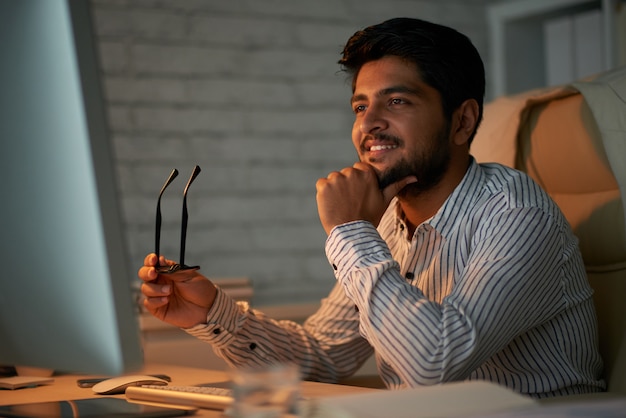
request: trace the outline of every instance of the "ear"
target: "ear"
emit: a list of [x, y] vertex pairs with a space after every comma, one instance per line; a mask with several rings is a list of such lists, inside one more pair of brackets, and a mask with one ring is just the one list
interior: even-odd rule
[[453, 114], [452, 122], [453, 142], [457, 145], [462, 145], [468, 142], [468, 141], [476, 127], [479, 111], [479, 106], [476, 100], [472, 99], [468, 99], [461, 104], [455, 111]]

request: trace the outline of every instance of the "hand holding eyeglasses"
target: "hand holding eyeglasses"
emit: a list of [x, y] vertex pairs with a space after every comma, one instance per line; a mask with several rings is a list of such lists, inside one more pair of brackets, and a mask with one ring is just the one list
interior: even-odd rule
[[165, 190], [178, 174], [177, 169], [173, 170], [160, 191], [157, 203], [155, 237], [155, 253], [149, 255], [145, 258], [143, 267], [139, 269], [138, 276], [142, 281], [141, 292], [145, 296], [144, 305], [147, 310], [158, 318], [178, 327], [187, 328], [206, 321], [208, 312], [214, 301], [217, 293], [215, 286], [208, 279], [198, 272], [199, 266], [188, 266], [184, 264], [186, 235], [188, 216], [186, 198], [189, 187], [200, 172], [200, 167], [196, 166], [184, 190], [181, 230], [180, 261], [177, 263], [160, 255], [160, 245], [161, 215], [160, 204], [161, 198]]
[[[142, 282], [141, 291], [145, 298], [143, 303], [145, 308], [153, 315], [163, 321], [181, 328], [188, 328], [207, 321], [207, 314], [213, 304], [217, 294], [217, 290], [214, 284], [196, 269], [182, 269], [172, 273], [162, 273], [157, 270], [157, 257], [155, 253], [147, 255], [144, 260], [144, 264], [139, 270], [138, 275]], [[159, 267], [168, 266], [178, 263], [161, 257]]]

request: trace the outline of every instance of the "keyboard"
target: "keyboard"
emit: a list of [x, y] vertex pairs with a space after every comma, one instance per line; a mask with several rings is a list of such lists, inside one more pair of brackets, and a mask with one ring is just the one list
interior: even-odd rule
[[202, 386], [147, 385], [141, 386], [132, 386], [127, 388], [125, 392], [126, 398], [130, 400], [155, 402], [169, 404], [189, 406], [208, 409], [224, 410], [231, 406], [233, 401], [232, 390], [226, 388]]

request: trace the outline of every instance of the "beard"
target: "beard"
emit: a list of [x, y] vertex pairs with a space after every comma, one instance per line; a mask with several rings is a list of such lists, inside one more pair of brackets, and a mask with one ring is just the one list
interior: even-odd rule
[[[394, 183], [408, 176], [414, 175], [418, 181], [408, 185], [398, 194], [403, 195], [417, 195], [434, 187], [441, 181], [449, 166], [451, 154], [448, 142], [450, 127], [447, 123], [438, 133], [429, 147], [420, 152], [416, 152], [410, 160], [403, 158], [393, 166], [382, 172], [376, 169], [379, 182], [379, 186], [381, 190]], [[395, 141], [402, 142], [398, 137]]]

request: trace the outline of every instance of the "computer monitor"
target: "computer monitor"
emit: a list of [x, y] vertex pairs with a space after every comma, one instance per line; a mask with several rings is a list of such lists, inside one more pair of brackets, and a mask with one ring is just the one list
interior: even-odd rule
[[132, 272], [128, 266], [110, 147], [88, 0], [1, 0], [0, 5], [0, 188], [0, 258], [0, 364], [52, 369], [56, 371], [115, 375], [136, 370], [143, 364], [136, 305], [132, 295]]

